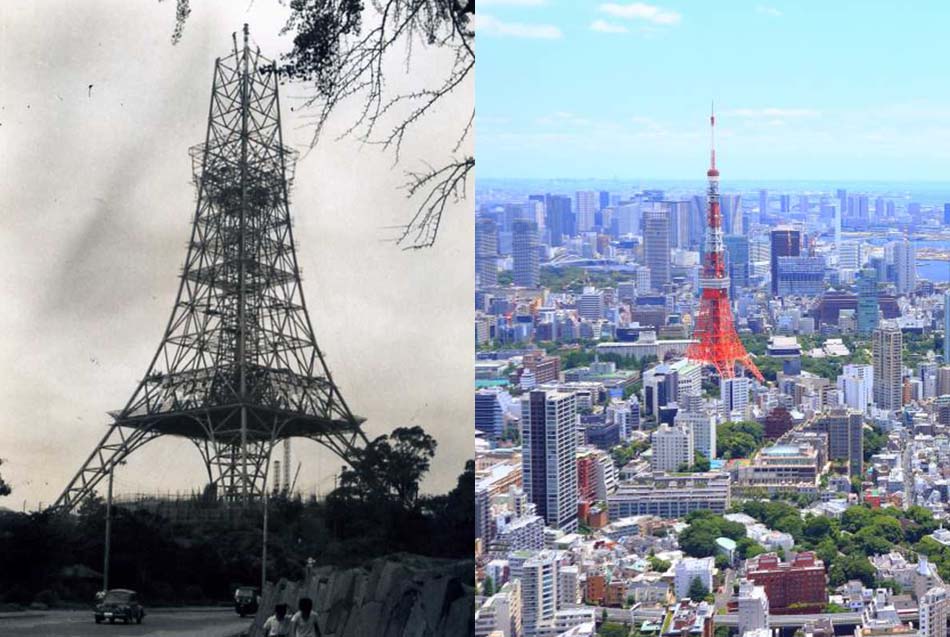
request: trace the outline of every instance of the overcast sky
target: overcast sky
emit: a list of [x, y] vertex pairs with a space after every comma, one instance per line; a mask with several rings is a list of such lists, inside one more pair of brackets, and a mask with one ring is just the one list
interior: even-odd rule
[[[105, 432], [109, 411], [123, 407], [155, 353], [174, 300], [195, 204], [188, 147], [204, 140], [213, 63], [230, 50], [232, 33], [247, 21], [262, 53], [272, 58], [289, 49], [289, 37], [277, 36], [287, 10], [276, 1], [192, 0], [193, 10], [180, 45], [171, 46], [175, 2], [5, 0], [0, 15], [0, 331], [0, 454], [3, 476], [15, 489], [0, 505], [19, 509], [53, 501]], [[427, 491], [450, 489], [472, 450], [472, 223], [465, 201], [450, 209], [435, 249], [406, 253], [390, 242], [390, 227], [407, 219], [413, 209], [402, 192], [403, 170], [439, 160], [470, 113], [474, 89], [472, 82], [425, 122], [424, 134], [407, 140], [402, 167], [392, 171], [392, 157], [352, 139], [335, 140], [332, 134], [299, 162], [291, 206], [305, 293], [319, 342], [352, 410], [366, 418], [371, 437], [406, 424], [420, 424], [437, 437], [439, 448]], [[116, 475], [117, 493], [200, 489], [207, 476], [195, 447], [184, 441], [160, 439], [139, 450]], [[314, 442], [298, 441], [293, 453], [303, 464], [298, 487], [328, 491], [340, 460]], [[285, 142], [304, 150], [312, 134], [299, 108], [306, 87], [284, 87], [282, 97]], [[409, 79], [401, 65], [393, 64], [388, 78], [394, 90], [436, 75], [448, 60], [419, 56]], [[345, 127], [359, 103], [338, 112], [332, 128]]]

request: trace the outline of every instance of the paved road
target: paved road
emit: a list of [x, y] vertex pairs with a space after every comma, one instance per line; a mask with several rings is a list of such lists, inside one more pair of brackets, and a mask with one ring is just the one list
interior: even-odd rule
[[139, 636], [162, 637], [233, 637], [240, 634], [250, 626], [250, 618], [242, 619], [236, 615], [232, 609], [148, 610], [142, 625], [107, 624], [95, 625], [91, 611], [50, 611], [39, 613], [24, 613], [22, 617], [11, 614], [0, 614], [0, 637], [15, 637], [19, 635], [50, 637], [124, 637]]

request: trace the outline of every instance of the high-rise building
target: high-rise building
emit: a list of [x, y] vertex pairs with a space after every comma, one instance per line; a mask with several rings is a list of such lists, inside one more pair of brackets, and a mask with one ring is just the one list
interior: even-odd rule
[[[720, 391], [723, 410], [726, 420], [732, 420], [731, 416], [736, 413], [745, 414], [749, 403], [750, 383], [750, 379], [746, 377], [741, 376], [732, 378], [722, 379], [720, 383]], [[740, 419], [744, 419], [743, 415]]]
[[858, 334], [867, 335], [877, 328], [879, 321], [878, 283], [876, 272], [872, 267], [861, 270], [857, 279], [857, 308], [856, 317]]
[[481, 288], [497, 287], [497, 272], [498, 238], [497, 226], [492, 219], [482, 218], [477, 221], [475, 228], [475, 272], [477, 279], [477, 284]]
[[739, 635], [743, 636], [750, 631], [769, 629], [769, 603], [764, 587], [755, 585], [747, 580], [741, 580], [739, 586], [737, 610]]
[[523, 287], [538, 287], [540, 280], [539, 245], [537, 225], [534, 221], [522, 220], [515, 220], [513, 227], [512, 249], [513, 253], [513, 281], [515, 285]]
[[483, 433], [494, 441], [500, 440], [503, 434], [505, 422], [504, 417], [505, 404], [511, 400], [505, 391], [497, 388], [484, 388], [476, 391], [475, 396], [475, 428]]
[[563, 245], [563, 236], [574, 236], [574, 217], [571, 206], [572, 202], [570, 196], [549, 194], [544, 197], [545, 213], [545, 227], [550, 231], [550, 246], [559, 246]]
[[[688, 410], [680, 408], [674, 420], [674, 424], [689, 429], [693, 439], [695, 452], [702, 454], [706, 459], [716, 459], [717, 416], [701, 408]], [[697, 397], [701, 403], [701, 398]]]
[[595, 226], [595, 213], [599, 211], [598, 202], [598, 193], [594, 191], [577, 191], [575, 194], [575, 208], [577, 228], [578, 232], [586, 232], [592, 230]]
[[916, 287], [916, 246], [908, 241], [906, 237], [901, 241], [895, 243], [894, 250], [894, 259], [897, 289], [898, 294], [909, 294], [913, 293]]
[[598, 195], [599, 201], [599, 208], [602, 210], [608, 208], [610, 205], [610, 191], [599, 191]]
[[839, 258], [838, 262], [839, 268], [847, 270], [859, 270], [863, 264], [862, 259], [862, 247], [860, 242], [856, 241], [842, 241], [838, 249]]
[[919, 601], [919, 629], [917, 633], [918, 637], [947, 637], [948, 633], [947, 627], [948, 613], [950, 606], [950, 590], [942, 586], [931, 588]]
[[536, 505], [538, 514], [544, 518], [548, 526], [570, 532], [577, 530], [578, 477], [576, 468], [577, 418], [576, 399], [574, 393], [536, 390], [522, 397], [522, 457], [524, 489], [530, 501]]
[[946, 395], [950, 395], [950, 365], [944, 365], [937, 369], [937, 396]]
[[874, 330], [872, 338], [873, 378], [873, 396], [875, 406], [886, 410], [895, 411], [900, 409], [902, 405], [902, 334], [899, 328], [893, 323], [886, 323]]
[[823, 257], [817, 256], [781, 256], [772, 260], [777, 263], [775, 293], [779, 297], [792, 296], [805, 296], [814, 297], [818, 296], [824, 291], [825, 283], [825, 265]]
[[644, 258], [645, 264], [650, 270], [650, 280], [651, 288], [657, 291], [662, 291], [665, 285], [670, 282], [671, 276], [670, 258], [671, 258], [670, 226], [669, 209], [661, 205], [655, 204], [643, 212], [644, 226]]
[[726, 235], [723, 240], [726, 252], [726, 259], [730, 281], [730, 297], [735, 297], [736, 291], [748, 287], [750, 282], [750, 245], [748, 237], [740, 235]]
[[591, 287], [587, 287], [578, 299], [577, 304], [578, 315], [582, 318], [587, 320], [594, 321], [602, 319], [604, 315], [604, 295], [603, 290], [598, 290]]
[[828, 450], [830, 458], [847, 460], [849, 464], [849, 475], [854, 476], [861, 476], [863, 472], [863, 412], [844, 408], [834, 408], [816, 418], [814, 426], [814, 430], [827, 434], [828, 438]]
[[557, 609], [557, 571], [558, 567], [557, 554], [551, 551], [543, 551], [527, 559], [522, 566], [521, 576], [522, 598], [522, 621], [526, 636], [534, 636], [545, 625], [553, 622]]
[[768, 205], [769, 195], [767, 190], [761, 189], [759, 192], [759, 210], [760, 216], [765, 216], [768, 212]]
[[791, 228], [778, 228], [772, 230], [770, 235], [771, 255], [771, 278], [772, 294], [778, 296], [779, 275], [779, 257], [796, 257], [800, 256], [801, 250], [801, 234], [799, 230]]
[[849, 408], [864, 413], [873, 400], [873, 365], [849, 364], [844, 366], [842, 373], [838, 378], [836, 384], [838, 392], [839, 403]]
[[678, 425], [672, 427], [665, 423], [652, 433], [652, 467], [654, 471], [662, 471], [673, 472], [678, 470], [683, 465], [693, 466], [694, 460], [694, 439], [692, 430], [686, 426]]
[[945, 365], [950, 365], [950, 288], [944, 292], [943, 307], [944, 316], [943, 317], [943, 324], [944, 328], [943, 333], [943, 361]]

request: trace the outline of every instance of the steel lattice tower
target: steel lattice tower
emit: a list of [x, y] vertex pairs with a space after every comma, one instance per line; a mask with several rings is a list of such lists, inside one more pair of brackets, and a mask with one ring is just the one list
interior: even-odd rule
[[206, 142], [191, 149], [197, 204], [177, 298], [159, 348], [126, 406], [112, 415], [107, 432], [53, 506], [72, 510], [126, 456], [158, 436], [186, 437], [197, 446], [217, 495], [228, 501], [245, 503], [264, 494], [270, 452], [277, 442], [294, 436], [318, 440], [346, 461], [357, 444], [365, 442], [360, 419], [352, 414], [333, 379], [316, 341], [304, 299], [287, 201], [297, 154], [282, 143], [277, 74], [273, 63], [249, 48], [246, 24], [242, 48], [215, 62]]
[[708, 181], [707, 198], [707, 225], [705, 235], [705, 255], [700, 283], [702, 288], [700, 305], [693, 337], [699, 341], [690, 345], [687, 352], [688, 358], [714, 368], [721, 378], [731, 378], [735, 376], [737, 363], [742, 365], [763, 383], [763, 377], [743, 345], [736, 332], [728, 294], [729, 280], [725, 270], [725, 256], [719, 196], [719, 172], [716, 168], [714, 134], [715, 118], [714, 112], [710, 114], [711, 137], [711, 164], [707, 174]]

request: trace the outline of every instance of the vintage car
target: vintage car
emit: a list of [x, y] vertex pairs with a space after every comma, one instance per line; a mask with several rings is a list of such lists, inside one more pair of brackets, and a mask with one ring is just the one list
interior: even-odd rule
[[145, 611], [139, 600], [136, 592], [128, 589], [113, 589], [100, 594], [97, 594], [94, 615], [97, 624], [107, 620], [112, 623], [120, 619], [126, 623], [135, 622], [141, 624], [145, 615]]

